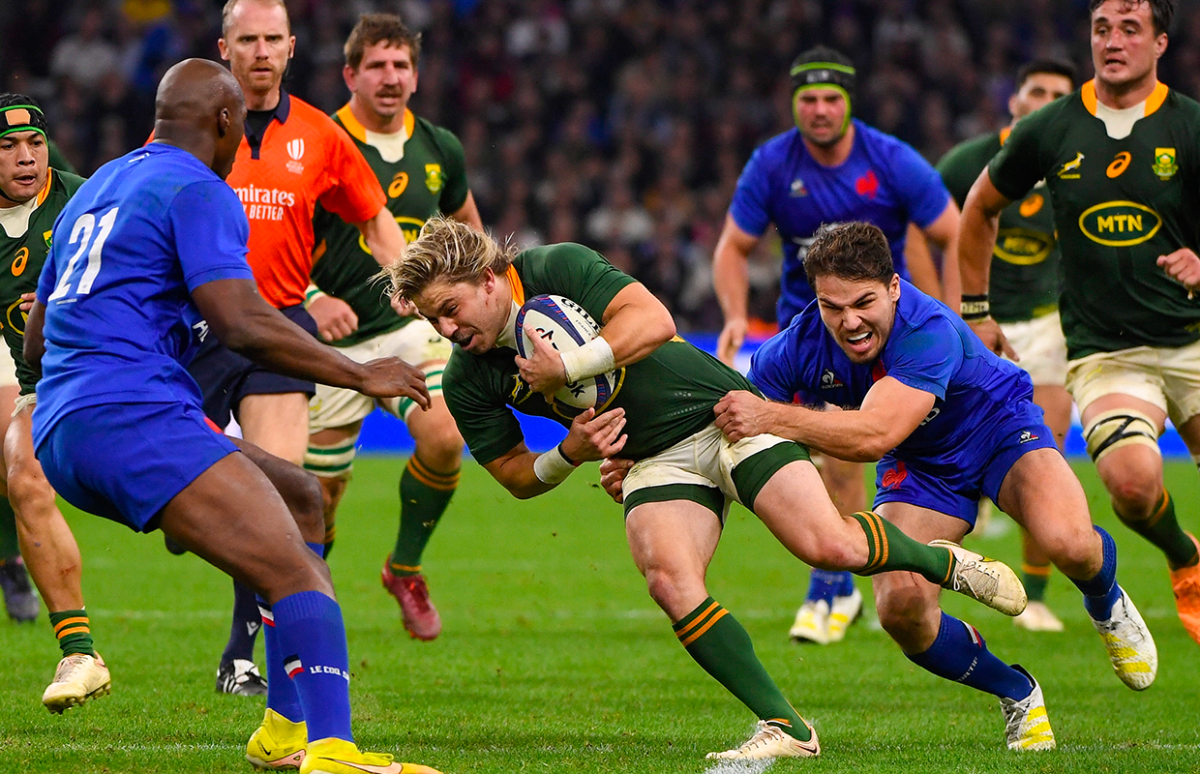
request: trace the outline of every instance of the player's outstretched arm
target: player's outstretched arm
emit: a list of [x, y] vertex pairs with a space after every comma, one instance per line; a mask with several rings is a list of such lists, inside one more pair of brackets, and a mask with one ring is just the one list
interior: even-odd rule
[[500, 457], [483, 466], [502, 486], [519, 499], [528, 499], [548, 491], [566, 479], [582, 462], [599, 460], [618, 454], [624, 446], [627, 438], [623, 432], [626, 422], [624, 409], [617, 408], [596, 416], [594, 409], [588, 409], [574, 419], [566, 437], [555, 449], [541, 454], [530, 451], [523, 442]]
[[[992, 183], [989, 171], [985, 168], [974, 183], [964, 203], [959, 232], [957, 258], [960, 273], [964, 303], [986, 303], [989, 284], [990, 264], [997, 237], [1000, 213], [1011, 203]], [[1017, 359], [1017, 354], [1010, 345], [995, 320], [985, 313], [981, 318], [967, 313], [964, 317], [984, 343], [995, 353]]]
[[372, 218], [364, 222], [353, 224], [358, 228], [377, 263], [384, 268], [402, 257], [406, 243], [402, 232], [389, 209], [385, 206]]
[[372, 397], [409, 397], [425, 409], [430, 405], [430, 399], [420, 370], [396, 358], [387, 358], [358, 364], [333, 349], [322, 344], [263, 300], [253, 280], [223, 279], [202, 284], [192, 291], [192, 297], [211, 330], [222, 344], [255, 362], [283, 374], [356, 390]]
[[717, 357], [730, 366], [745, 339], [748, 322], [749, 274], [748, 265], [749, 257], [759, 242], [759, 238], [747, 233], [738, 226], [728, 213], [714, 252], [713, 264], [714, 288], [726, 322], [718, 340]]
[[960, 213], [955, 202], [951, 197], [942, 213], [931, 223], [923, 229], [923, 235], [940, 249], [945, 259], [939, 288], [940, 294], [936, 296], [953, 309], [958, 309], [962, 293], [960, 272], [958, 261], [953, 259], [958, 253], [958, 247], [960, 220]]
[[927, 417], [935, 402], [934, 394], [907, 386], [893, 377], [884, 377], [871, 388], [858, 410], [819, 411], [791, 404], [772, 403], [748, 391], [731, 391], [714, 406], [717, 425], [731, 441], [767, 433], [791, 439], [818, 451], [847, 461], [866, 462], [877, 461], [907, 438]]

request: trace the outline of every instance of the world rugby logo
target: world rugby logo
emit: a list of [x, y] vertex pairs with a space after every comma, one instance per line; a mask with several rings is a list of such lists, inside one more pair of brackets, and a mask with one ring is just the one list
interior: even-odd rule
[[296, 138], [287, 142], [286, 147], [287, 153], [290, 159], [286, 166], [288, 170], [299, 175], [305, 168], [301, 162], [305, 151], [305, 145], [304, 140], [300, 138]]

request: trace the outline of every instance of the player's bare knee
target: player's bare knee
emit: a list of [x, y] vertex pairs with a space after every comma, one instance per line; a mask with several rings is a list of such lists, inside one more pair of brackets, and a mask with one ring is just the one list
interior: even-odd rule
[[881, 626], [891, 636], [901, 642], [915, 638], [924, 628], [930, 605], [937, 606], [936, 593], [932, 596], [914, 582], [903, 583], [876, 582], [875, 587], [876, 608]]
[[289, 490], [284, 496], [294, 520], [300, 529], [302, 535], [307, 542], [320, 543], [324, 541], [325, 529], [325, 497], [323, 489], [316, 476], [303, 471], [297, 471], [296, 475], [289, 478], [288, 485]]
[[10, 467], [8, 483], [8, 496], [15, 510], [27, 519], [43, 513], [55, 506], [55, 493], [38, 467], [32, 465], [15, 465]]
[[1162, 493], [1161, 483], [1155, 478], [1144, 477], [1122, 473], [1106, 476], [1104, 482], [1111, 498], [1114, 510], [1123, 521], [1139, 521], [1146, 518], [1153, 513]]
[[649, 595], [661, 608], [669, 613], [685, 605], [684, 599], [687, 595], [692, 584], [689, 579], [677, 572], [666, 568], [655, 567], [647, 569], [645, 574]]
[[427, 429], [416, 442], [416, 454], [427, 465], [439, 472], [447, 472], [458, 468], [461, 462], [464, 441], [453, 421], [447, 416], [447, 420]]

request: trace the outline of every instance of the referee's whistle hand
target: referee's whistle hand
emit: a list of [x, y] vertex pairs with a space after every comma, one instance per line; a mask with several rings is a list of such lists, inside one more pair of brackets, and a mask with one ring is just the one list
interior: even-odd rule
[[360, 392], [369, 397], [379, 398], [406, 397], [411, 399], [423, 409], [428, 409], [431, 404], [431, 400], [425, 381], [425, 374], [419, 369], [393, 356], [369, 361], [363, 365], [364, 373]]

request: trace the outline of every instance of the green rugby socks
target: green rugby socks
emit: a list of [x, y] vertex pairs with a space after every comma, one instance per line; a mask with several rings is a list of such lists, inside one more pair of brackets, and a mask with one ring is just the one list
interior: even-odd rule
[[868, 560], [863, 568], [853, 571], [857, 574], [867, 576], [887, 571], [907, 571], [919, 573], [932, 583], [943, 585], [949, 581], [956, 562], [952, 553], [945, 548], [925, 545], [907, 536], [897, 527], [873, 512], [862, 511], [851, 515], [862, 528], [867, 538]]
[[1153, 514], [1146, 519], [1138, 521], [1130, 519], [1118, 512], [1117, 516], [1125, 525], [1157, 547], [1165, 554], [1172, 570], [1195, 565], [1199, 559], [1196, 546], [1179, 525], [1175, 513], [1174, 501], [1165, 488]]
[[447, 472], [434, 471], [426, 465], [414, 454], [409, 460], [400, 481], [401, 516], [397, 540], [391, 555], [390, 566], [393, 573], [398, 576], [416, 575], [420, 572], [423, 551], [458, 486], [460, 468]]
[[50, 613], [49, 618], [64, 657], [74, 654], [82, 654], [95, 656], [95, 652], [88, 617], [85, 610], [68, 610]]
[[800, 741], [811, 740], [811, 732], [777, 687], [756, 656], [749, 635], [726, 609], [710, 597], [672, 626], [680, 642], [697, 663], [753, 712], [759, 719], [775, 725]]

